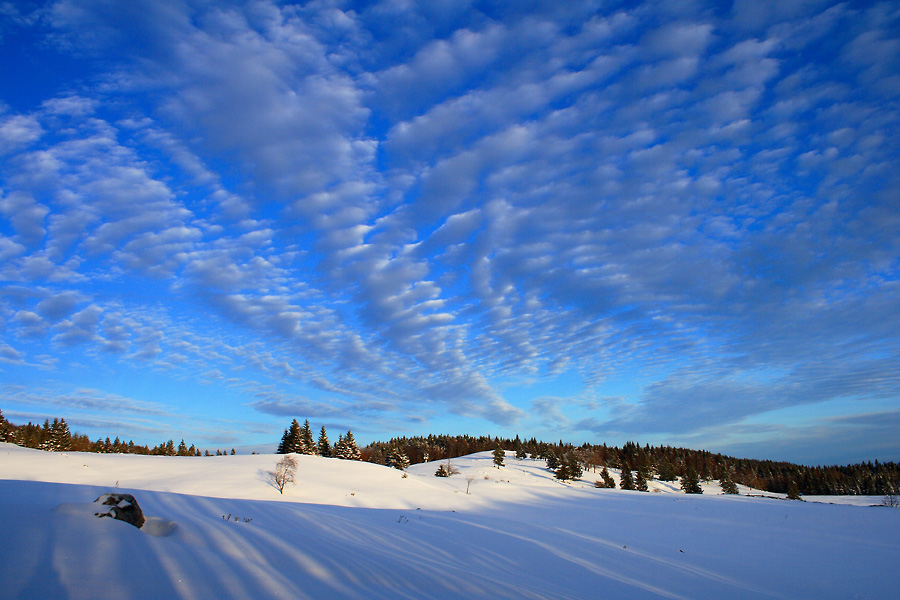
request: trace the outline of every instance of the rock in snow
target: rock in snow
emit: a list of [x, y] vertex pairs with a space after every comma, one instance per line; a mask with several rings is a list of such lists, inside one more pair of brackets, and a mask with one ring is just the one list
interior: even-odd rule
[[138, 528], [143, 526], [145, 519], [141, 509], [134, 497], [130, 494], [114, 493], [107, 493], [102, 495], [95, 500], [95, 504], [99, 504], [105, 508], [95, 513], [95, 516], [101, 517], [109, 517], [126, 522]]

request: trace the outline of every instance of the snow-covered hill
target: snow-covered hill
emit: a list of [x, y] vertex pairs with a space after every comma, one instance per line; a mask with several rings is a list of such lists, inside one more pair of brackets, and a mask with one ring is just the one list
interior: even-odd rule
[[[596, 489], [592, 472], [573, 485], [556, 481], [540, 461], [518, 461], [509, 453], [503, 469], [494, 468], [489, 452], [453, 460], [460, 473], [448, 478], [434, 478], [437, 463], [414, 465], [407, 474], [373, 464], [298, 456], [297, 483], [279, 494], [267, 476], [279, 457], [268, 455], [187, 458], [40, 452], [0, 443], [0, 599], [181, 598], [185, 599], [352, 598], [711, 598], [897, 598], [900, 587], [900, 510], [718, 495], [719, 485], [706, 484], [704, 496], [685, 496], [673, 485], [654, 481], [655, 494]], [[93, 518], [91, 502], [103, 492], [118, 490], [134, 494], [149, 519], [141, 531], [119, 521]]]

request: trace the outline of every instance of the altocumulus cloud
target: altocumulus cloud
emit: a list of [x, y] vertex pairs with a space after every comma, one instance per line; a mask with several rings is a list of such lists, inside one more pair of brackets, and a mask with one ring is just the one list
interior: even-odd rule
[[[812, 461], [859, 457], [858, 443], [887, 458], [900, 447], [865, 414], [895, 414], [900, 400], [898, 286], [900, 169], [900, 14], [892, 3], [611, 3], [530, 3], [528, 7], [470, 3], [398, 3], [136, 2], [111, 9], [105, 2], [59, 0], [5, 11], [2, 45], [28, 43], [57, 87], [38, 100], [6, 91], [0, 97], [0, 304], [3, 378], [27, 386], [39, 376], [59, 389], [96, 388], [98, 398], [125, 398], [143, 420], [148, 405], [219, 422], [229, 438], [260, 442], [259, 431], [293, 413], [382, 435], [452, 429], [620, 442], [627, 438], [760, 452], [767, 440], [785, 436], [777, 415], [789, 410], [799, 443], [779, 445], [780, 457]], [[103, 406], [61, 393], [5, 396], [11, 412], [37, 415], [67, 407], [91, 424]], [[832, 433], [853, 426], [846, 447], [815, 450]]]

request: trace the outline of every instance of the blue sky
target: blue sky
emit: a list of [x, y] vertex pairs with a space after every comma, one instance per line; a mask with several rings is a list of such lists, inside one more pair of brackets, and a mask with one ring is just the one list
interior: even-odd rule
[[60, 416], [91, 437], [117, 435], [151, 445], [174, 437], [212, 448], [273, 443], [293, 417], [367, 440], [427, 433], [489, 434], [619, 444], [627, 440], [818, 464], [900, 459], [900, 7], [896, 2], [465, 2], [247, 2], [62, 0], [53, 2], [0, 2], [0, 410], [14, 423]]

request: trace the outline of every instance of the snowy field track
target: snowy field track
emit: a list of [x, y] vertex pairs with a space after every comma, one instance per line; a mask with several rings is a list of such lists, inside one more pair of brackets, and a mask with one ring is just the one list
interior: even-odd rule
[[[703, 496], [687, 496], [657, 481], [658, 494], [594, 488], [592, 472], [573, 485], [556, 482], [540, 461], [517, 461], [508, 453], [505, 468], [493, 468], [489, 452], [453, 460], [460, 473], [449, 478], [433, 477], [437, 463], [412, 466], [407, 477], [398, 471], [372, 464], [298, 456], [297, 483], [279, 494], [266, 475], [279, 457], [268, 455], [189, 458], [38, 452], [0, 443], [0, 599], [137, 599], [540, 598], [544, 599], [649, 598], [900, 599], [900, 509], [791, 501], [775, 498], [717, 495], [718, 485], [706, 484]], [[140, 530], [119, 521], [94, 518], [92, 501], [108, 490], [134, 494], [149, 522]]]

